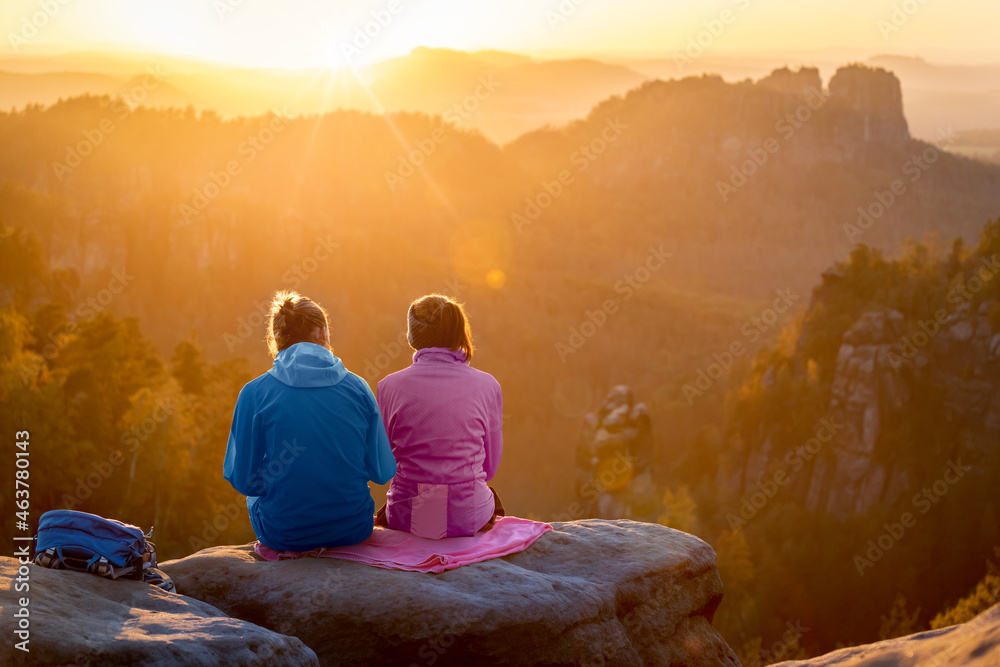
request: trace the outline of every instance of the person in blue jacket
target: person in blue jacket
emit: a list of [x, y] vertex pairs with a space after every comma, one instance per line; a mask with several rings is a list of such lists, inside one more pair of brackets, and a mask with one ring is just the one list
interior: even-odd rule
[[386, 483], [395, 475], [396, 465], [375, 398], [365, 381], [347, 370], [330, 349], [327, 311], [311, 300], [291, 291], [276, 292], [269, 317], [267, 344], [274, 361], [272, 369], [243, 386], [237, 399], [224, 464], [223, 476], [240, 493], [246, 495], [250, 521], [261, 544], [279, 551], [308, 551], [316, 548], [352, 545], [366, 540], [373, 531], [374, 504], [367, 482]]

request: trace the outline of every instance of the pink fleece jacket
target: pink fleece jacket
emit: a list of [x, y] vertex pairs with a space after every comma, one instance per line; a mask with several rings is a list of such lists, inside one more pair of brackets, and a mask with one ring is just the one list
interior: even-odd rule
[[487, 483], [496, 473], [502, 453], [502, 393], [498, 382], [489, 374], [473, 368], [463, 359], [463, 354], [444, 348], [424, 348], [415, 353], [412, 366], [381, 379], [377, 387], [377, 401], [398, 468], [387, 495], [387, 519], [390, 528], [410, 532], [422, 537], [437, 538], [474, 535], [493, 516], [494, 500]]

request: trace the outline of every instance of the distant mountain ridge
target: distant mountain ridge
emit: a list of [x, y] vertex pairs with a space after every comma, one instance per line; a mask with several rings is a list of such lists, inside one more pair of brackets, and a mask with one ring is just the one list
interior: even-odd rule
[[[758, 82], [729, 83], [712, 76], [646, 83], [623, 96], [604, 100], [586, 117], [561, 128], [546, 128], [525, 134], [503, 150], [540, 185], [570, 166], [572, 156], [592, 143], [598, 148], [605, 123], [617, 120], [628, 128], [576, 174], [577, 194], [591, 203], [576, 209], [580, 226], [610, 238], [629, 238], [637, 247], [665, 235], [698, 248], [699, 259], [689, 268], [706, 267], [713, 283], [732, 289], [750, 260], [755, 281], [769, 281], [771, 290], [789, 286], [807, 291], [814, 275], [851, 251], [857, 241], [894, 251], [909, 237], [918, 238], [929, 233], [975, 241], [984, 223], [1000, 212], [1000, 168], [953, 155], [910, 136], [898, 79], [886, 70], [855, 65], [840, 68], [824, 89], [817, 69], [778, 70]], [[631, 223], [615, 224], [626, 209]], [[566, 235], [570, 228], [560, 227], [552, 233]], [[766, 253], [766, 262], [754, 262]]]
[[[456, 105], [470, 104], [465, 122], [501, 144], [527, 131], [548, 124], [559, 124], [585, 113], [596, 102], [612, 94], [624, 92], [647, 78], [624, 66], [585, 59], [537, 61], [527, 56], [499, 51], [466, 52], [420, 46], [409, 54], [361, 68], [356, 76], [344, 69], [265, 70], [202, 64], [152, 56], [134, 56], [123, 63], [110, 56], [87, 54], [41, 58], [39, 62], [0, 58], [0, 108], [22, 108], [27, 104], [52, 104], [59, 99], [88, 94], [114, 94], [130, 78], [152, 63], [168, 72], [168, 85], [150, 94], [148, 106], [210, 109], [227, 116], [253, 116], [278, 108], [294, 114], [317, 114], [341, 108], [378, 112], [403, 111], [439, 115]], [[488, 99], [470, 101], [480, 77], [493, 77], [500, 85]]]
[[[508, 88], [479, 110], [469, 123], [495, 142], [504, 143], [547, 124], [562, 125], [583, 114], [603, 98], [622, 93], [644, 81], [677, 79], [715, 72], [732, 81], [762, 78], [783, 63], [776, 57], [737, 58], [707, 55], [683, 71], [671, 60], [590, 57], [584, 58], [538, 58], [502, 51], [467, 52], [419, 46], [409, 54], [360, 69], [382, 107], [372, 99], [352, 74], [341, 70], [271, 70], [190, 61], [164, 55], [85, 52], [0, 58], [0, 108], [22, 107], [29, 103], [51, 104], [60, 98], [113, 92], [110, 82], [92, 84], [88, 74], [101, 74], [123, 82], [153, 63], [172, 73], [178, 95], [150, 97], [150, 105], [213, 109], [225, 115], [252, 116], [287, 105], [293, 113], [319, 113], [340, 107], [364, 110], [413, 111], [438, 115], [470, 94], [466, 83], [482, 75], [506, 76]], [[984, 65], [943, 65], [912, 57], [884, 54], [861, 60], [901, 76], [913, 135], [935, 141], [937, 128], [952, 126], [956, 131], [996, 126], [1000, 102], [994, 89], [1000, 67]], [[845, 59], [818, 52], [812, 59], [791, 58], [830, 71]], [[422, 88], [429, 83], [435, 91], [425, 96]], [[61, 74], [58, 83], [44, 74]], [[10, 78], [4, 74], [22, 74], [31, 76]], [[386, 76], [396, 76], [397, 82], [386, 82]]]

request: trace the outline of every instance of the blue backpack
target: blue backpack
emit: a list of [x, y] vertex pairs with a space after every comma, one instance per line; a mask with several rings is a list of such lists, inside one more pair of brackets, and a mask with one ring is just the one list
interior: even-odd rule
[[176, 590], [168, 575], [156, 568], [155, 545], [149, 540], [152, 530], [146, 535], [138, 527], [92, 514], [70, 510], [51, 510], [41, 516], [35, 542], [34, 562], [40, 566], [85, 572], [112, 579], [126, 577], [151, 583], [171, 592]]

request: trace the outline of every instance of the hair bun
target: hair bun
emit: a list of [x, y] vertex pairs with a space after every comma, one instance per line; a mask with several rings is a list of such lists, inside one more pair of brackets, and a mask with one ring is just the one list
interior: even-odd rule
[[272, 299], [267, 337], [268, 348], [272, 357], [276, 357], [279, 352], [299, 342], [309, 342], [329, 347], [328, 339], [317, 334], [318, 331], [328, 330], [329, 324], [326, 311], [314, 301], [293, 291], [282, 290], [275, 293]]

